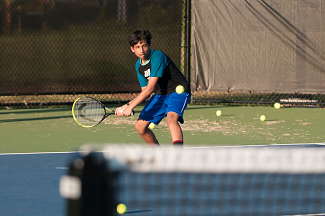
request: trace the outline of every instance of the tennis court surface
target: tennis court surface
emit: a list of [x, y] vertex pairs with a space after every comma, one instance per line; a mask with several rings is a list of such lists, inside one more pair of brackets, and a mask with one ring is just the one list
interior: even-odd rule
[[[304, 108], [283, 108], [278, 110], [270, 107], [211, 106], [199, 105], [190, 105], [184, 114], [185, 122], [182, 126], [186, 146], [220, 146], [281, 144], [302, 143], [325, 143], [325, 135], [323, 131], [325, 118], [324, 109]], [[103, 144], [108, 143], [121, 143], [126, 144], [133, 143], [146, 145], [134, 129], [134, 124], [142, 107], [138, 107], [134, 116], [126, 118], [110, 116], [96, 128], [81, 128], [73, 119], [70, 108], [26, 109], [0, 110], [0, 131], [3, 136], [0, 145], [0, 153], [20, 153], [43, 152], [68, 152], [75, 151], [83, 145], [89, 143]], [[166, 148], [171, 147], [169, 131], [165, 119], [154, 130], [159, 141]], [[266, 120], [262, 123], [259, 118], [262, 114], [266, 116]], [[216, 110], [222, 110], [222, 116], [216, 116]]]
[[[141, 147], [147, 148], [134, 129], [134, 123], [138, 116], [141, 106], [134, 117], [126, 118], [109, 117], [97, 127], [90, 129], [82, 128], [73, 121], [70, 108], [29, 109], [23, 110], [1, 110], [0, 130], [2, 134], [0, 145], [1, 178], [0, 197], [0, 215], [16, 216], [49, 215], [68, 215], [68, 201], [60, 195], [60, 178], [70, 173], [68, 166], [74, 158], [80, 157], [78, 152], [83, 144], [92, 143], [104, 146], [108, 143], [124, 144], [139, 143]], [[322, 174], [298, 173], [289, 173], [281, 175], [260, 173], [255, 174], [239, 173], [222, 174], [219, 171], [213, 174], [187, 173], [181, 170], [179, 175], [169, 171], [159, 176], [156, 171], [150, 173], [134, 172], [128, 166], [123, 165], [126, 170], [116, 180], [116, 194], [113, 206], [120, 202], [126, 204], [128, 215], [227, 215], [228, 210], [232, 215], [259, 215], [290, 215], [321, 214], [325, 212], [321, 204], [324, 200], [324, 186], [319, 184], [324, 181]], [[185, 123], [182, 127], [186, 141], [186, 149], [197, 151], [213, 152], [222, 149], [242, 148], [273, 149], [299, 148], [308, 149], [316, 149], [316, 153], [323, 152], [324, 135], [323, 130], [324, 114], [322, 109], [294, 108], [277, 110], [269, 107], [226, 107], [190, 105], [185, 114]], [[154, 129], [165, 150], [173, 153], [166, 121]], [[245, 195], [256, 197], [257, 203], [253, 202], [248, 208]], [[299, 201], [288, 201], [288, 197], [300, 197], [300, 195], [309, 195]], [[287, 210], [299, 203], [299, 210], [293, 213]], [[261, 196], [256, 189], [250, 190], [254, 185], [266, 192]], [[258, 119], [262, 113], [268, 118], [263, 123]], [[270, 204], [283, 204], [277, 208], [268, 208]], [[219, 162], [205, 162], [210, 166], [219, 165]], [[218, 109], [222, 110], [222, 116], [218, 117], [215, 113]], [[287, 200], [274, 201], [273, 196]], [[105, 158], [107, 168], [110, 158]], [[306, 186], [300, 187], [300, 183], [306, 183]], [[240, 192], [231, 192], [237, 188]], [[232, 202], [234, 196], [239, 198]], [[314, 164], [325, 164], [318, 161]], [[146, 155], [150, 155], [150, 151], [146, 151]], [[261, 199], [264, 195], [269, 199]], [[150, 200], [142, 203], [141, 200]], [[230, 159], [225, 159], [224, 164]]]
[[64, 206], [64, 202], [59, 193], [59, 178], [66, 173], [68, 158], [74, 153], [38, 153], [36, 154], [0, 154], [0, 171], [1, 175], [0, 188], [0, 215], [11, 216], [17, 216], [54, 215], [65, 215]]

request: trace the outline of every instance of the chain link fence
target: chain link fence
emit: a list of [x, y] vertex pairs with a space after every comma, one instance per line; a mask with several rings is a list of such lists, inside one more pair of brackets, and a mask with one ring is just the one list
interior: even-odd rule
[[137, 29], [149, 29], [153, 35], [152, 48], [160, 50], [168, 54], [181, 69], [184, 65], [182, 56], [183, 19], [184, 4], [183, 0], [143, 0], [139, 1], [129, 0], [0, 0], [0, 37], [2, 48], [0, 55], [0, 102], [3, 107], [25, 107], [47, 105], [71, 104], [80, 95], [86, 94], [95, 96], [104, 101], [112, 103], [124, 102], [134, 97], [140, 90], [134, 66], [137, 58], [130, 50], [128, 42], [128, 36]]
[[192, 99], [192, 103], [199, 104], [218, 104], [245, 105], [268, 106], [272, 106], [276, 103], [280, 103], [282, 107], [300, 107], [321, 108], [325, 108], [325, 95], [321, 93], [309, 94], [302, 94], [298, 92], [292, 93], [278, 93], [274, 92], [270, 93], [263, 93], [251, 91], [235, 92], [229, 92], [207, 91], [193, 91]]
[[[194, 3], [188, 0], [39, 0], [0, 0], [0, 39], [1, 43], [0, 62], [0, 108], [25, 108], [45, 106], [71, 105], [75, 99], [82, 95], [91, 95], [106, 103], [119, 104], [133, 99], [140, 91], [134, 67], [136, 56], [130, 51], [127, 39], [130, 33], [140, 28], [150, 30], [153, 35], [152, 48], [160, 50], [168, 54], [191, 82], [193, 96], [192, 103], [216, 103], [269, 105], [279, 101], [284, 106], [291, 106], [324, 107], [325, 101], [324, 92], [314, 92], [310, 94], [295, 92], [290, 93], [242, 91], [202, 91], [193, 84], [204, 77], [196, 77], [190, 73], [191, 67], [189, 48], [192, 41], [190, 37], [191, 21], [191, 11], [189, 5]], [[207, 80], [213, 75], [210, 70]]]

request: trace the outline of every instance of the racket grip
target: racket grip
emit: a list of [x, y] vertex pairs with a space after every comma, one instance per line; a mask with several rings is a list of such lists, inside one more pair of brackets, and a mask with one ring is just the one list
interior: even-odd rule
[[135, 114], [133, 110], [132, 111], [131, 116], [133, 116]]

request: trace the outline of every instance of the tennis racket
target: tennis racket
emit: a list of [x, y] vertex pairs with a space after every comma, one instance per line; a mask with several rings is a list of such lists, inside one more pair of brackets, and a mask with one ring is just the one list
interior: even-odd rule
[[[107, 116], [116, 114], [115, 113], [115, 111], [107, 108], [101, 102], [96, 99], [89, 96], [84, 96], [75, 100], [73, 104], [72, 110], [72, 114], [74, 119], [80, 126], [88, 128], [96, 126], [102, 122]], [[134, 112], [132, 112], [132, 115], [134, 115]]]

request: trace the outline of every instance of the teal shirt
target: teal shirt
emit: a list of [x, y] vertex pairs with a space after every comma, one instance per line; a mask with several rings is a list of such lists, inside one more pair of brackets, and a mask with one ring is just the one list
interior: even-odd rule
[[171, 59], [167, 55], [162, 52], [158, 50], [153, 50], [152, 48], [150, 59], [146, 63], [142, 64], [140, 58], [136, 63], [135, 68], [137, 72], [137, 76], [141, 87], [147, 86], [150, 77], [160, 77], [155, 88], [156, 94], [163, 95], [170, 94], [174, 92], [177, 85], [183, 85], [186, 92], [190, 94], [190, 90], [189, 85], [184, 76]]

